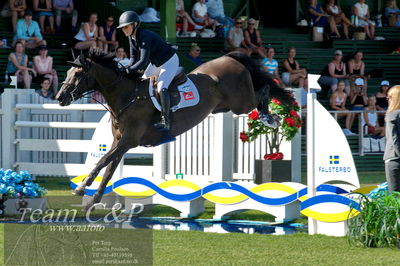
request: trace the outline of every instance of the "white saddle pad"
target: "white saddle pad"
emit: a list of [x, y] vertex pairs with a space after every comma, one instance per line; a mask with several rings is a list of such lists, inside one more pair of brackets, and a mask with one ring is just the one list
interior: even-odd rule
[[[193, 83], [188, 77], [186, 82], [178, 86], [178, 90], [180, 95], [180, 100], [178, 104], [170, 108], [172, 112], [174, 112], [182, 108], [189, 107], [196, 105], [199, 103], [200, 97], [197, 89], [194, 83]], [[161, 107], [154, 94], [154, 91], [152, 86], [152, 82], [149, 82], [149, 94], [154, 105], [159, 111], [161, 111]]]

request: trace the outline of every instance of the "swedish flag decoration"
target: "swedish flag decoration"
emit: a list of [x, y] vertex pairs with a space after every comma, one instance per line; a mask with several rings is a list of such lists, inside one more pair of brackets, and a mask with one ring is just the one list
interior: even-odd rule
[[330, 155], [330, 164], [339, 164], [339, 156], [337, 155]]
[[105, 152], [107, 148], [107, 145], [105, 144], [99, 144], [99, 151]]

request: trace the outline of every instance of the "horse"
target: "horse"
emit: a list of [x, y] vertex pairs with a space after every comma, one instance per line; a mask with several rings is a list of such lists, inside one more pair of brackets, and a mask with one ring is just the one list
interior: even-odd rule
[[[271, 75], [261, 70], [255, 61], [246, 55], [238, 52], [232, 52], [200, 65], [186, 76], [197, 86], [200, 100], [197, 105], [180, 109], [171, 114], [171, 125], [169, 131], [157, 129], [154, 125], [160, 120], [160, 111], [156, 109], [149, 96], [150, 78], [141, 78], [140, 72], [132, 75], [124, 75], [119, 72], [113, 57], [96, 49], [90, 49], [87, 55], [80, 54], [73, 62], [68, 62], [71, 66], [56, 98], [61, 106], [67, 106], [72, 102], [94, 91], [99, 91], [106, 99], [112, 119], [111, 123], [113, 138], [111, 149], [102, 157], [94, 168], [78, 187], [74, 190], [73, 195], [84, 195], [86, 185], [90, 186], [100, 171], [107, 166], [101, 182], [96, 192], [83, 209], [87, 210], [96, 203], [100, 202], [106, 186], [123, 156], [129, 149], [139, 146], [155, 146], [183, 133], [200, 123], [211, 113], [227, 112], [231, 111], [235, 114], [246, 114], [257, 107], [268, 104], [270, 98], [276, 98], [286, 104], [293, 104], [293, 97], [291, 93], [278, 86]], [[176, 82], [173, 81], [170, 87], [176, 86]]]

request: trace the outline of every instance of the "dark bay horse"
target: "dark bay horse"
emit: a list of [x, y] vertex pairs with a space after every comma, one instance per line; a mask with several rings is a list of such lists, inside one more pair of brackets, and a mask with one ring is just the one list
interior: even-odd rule
[[[114, 138], [111, 149], [99, 161], [95, 167], [79, 186], [74, 191], [74, 195], [84, 195], [85, 187], [91, 184], [102, 168], [107, 166], [104, 176], [98, 189], [89, 203], [83, 208], [86, 210], [95, 203], [100, 201], [107, 183], [111, 178], [116, 168], [123, 156], [129, 149], [139, 146], [154, 146], [163, 142], [165, 138], [165, 132], [155, 128], [154, 124], [160, 120], [160, 113], [154, 106], [148, 94], [149, 79], [132, 78], [121, 75], [116, 69], [115, 62], [110, 55], [106, 55], [95, 49], [91, 49], [87, 57], [81, 55], [73, 62], [69, 62], [72, 66], [56, 98], [62, 106], [68, 105], [73, 101], [80, 98], [91, 91], [98, 90], [103, 95], [107, 102], [112, 116], [112, 131]], [[234, 52], [203, 64], [187, 75], [199, 90], [200, 101], [197, 105], [177, 110], [171, 117], [171, 127], [169, 133], [171, 137], [177, 136], [197, 125], [211, 113], [231, 111], [236, 114], [245, 114], [256, 108], [262, 102], [268, 102], [270, 98], [276, 98], [287, 104], [292, 104], [293, 99], [290, 93], [285, 91], [274, 82], [270, 75], [260, 70], [258, 65], [252, 59], [241, 53]]]

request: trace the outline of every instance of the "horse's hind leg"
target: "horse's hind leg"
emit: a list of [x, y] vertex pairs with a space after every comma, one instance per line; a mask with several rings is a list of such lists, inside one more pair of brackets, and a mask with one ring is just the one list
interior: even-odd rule
[[84, 195], [85, 188], [86, 186], [90, 186], [101, 170], [103, 168], [109, 164], [110, 162], [115, 160], [118, 156], [122, 155], [130, 149], [130, 146], [124, 141], [119, 141], [115, 139], [114, 140], [111, 150], [105, 154], [97, 164], [96, 166], [90, 173], [83, 181], [75, 190], [73, 193], [75, 195]]
[[123, 156], [124, 153], [117, 155], [112, 162], [108, 165], [103, 178], [99, 187], [93, 197], [87, 204], [87, 205], [83, 207], [83, 211], [86, 211], [92, 206], [100, 201], [102, 197], [107, 184], [112, 177]]

